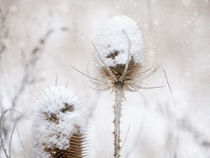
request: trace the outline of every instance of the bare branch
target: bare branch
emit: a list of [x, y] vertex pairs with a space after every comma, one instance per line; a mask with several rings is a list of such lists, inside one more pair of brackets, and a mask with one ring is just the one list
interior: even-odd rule
[[[17, 90], [12, 100], [12, 108], [13, 110], [16, 106], [18, 100], [24, 91], [26, 87], [27, 84], [34, 83], [34, 82], [34, 79], [31, 80], [32, 81], [33, 81], [33, 82], [31, 82], [30, 81], [31, 74], [30, 69], [34, 68], [39, 58], [38, 53], [40, 54], [43, 50], [47, 40], [51, 34], [52, 32], [52, 30], [49, 30], [43, 38], [41, 38], [37, 46], [33, 49], [31, 53], [31, 57], [28, 62], [24, 65], [24, 75], [21, 81], [19, 89]], [[24, 55], [23, 57], [25, 57]]]

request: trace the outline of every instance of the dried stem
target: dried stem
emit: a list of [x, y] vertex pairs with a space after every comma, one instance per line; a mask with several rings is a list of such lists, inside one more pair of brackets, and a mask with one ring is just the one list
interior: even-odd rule
[[113, 132], [114, 136], [114, 158], [119, 158], [120, 156], [121, 147], [120, 146], [120, 125], [121, 109], [122, 103], [123, 93], [122, 84], [121, 86], [120, 81], [116, 88], [115, 93], [116, 93], [115, 96], [114, 114], [114, 134]]
[[31, 84], [32, 83], [36, 80], [32, 75], [31, 72], [35, 67], [39, 58], [41, 53], [43, 52], [44, 48], [45, 45], [48, 39], [52, 32], [52, 30], [49, 30], [45, 35], [44, 37], [40, 39], [38, 45], [34, 47], [32, 51], [31, 52], [31, 57], [27, 63], [24, 63], [23, 67], [24, 69], [24, 74], [22, 79], [20, 83], [20, 87], [17, 90], [12, 100], [12, 109], [15, 109], [16, 107], [16, 105], [20, 97], [23, 93], [25, 90], [26, 86]]

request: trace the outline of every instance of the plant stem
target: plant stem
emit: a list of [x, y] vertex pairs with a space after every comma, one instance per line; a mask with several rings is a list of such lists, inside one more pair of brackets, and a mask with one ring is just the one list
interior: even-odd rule
[[120, 156], [120, 148], [121, 150], [120, 143], [120, 125], [121, 109], [122, 104], [123, 92], [122, 85], [120, 84], [118, 84], [115, 91], [115, 97], [114, 114], [114, 134], [113, 132], [114, 136], [114, 158], [119, 158]]

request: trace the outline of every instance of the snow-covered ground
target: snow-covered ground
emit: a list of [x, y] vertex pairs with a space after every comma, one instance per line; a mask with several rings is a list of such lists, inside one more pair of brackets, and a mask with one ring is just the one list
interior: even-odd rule
[[[165, 87], [157, 89], [141, 89], [137, 92], [126, 92], [122, 112], [121, 126], [123, 147], [122, 152], [122, 158], [171, 158], [175, 155], [179, 158], [210, 158], [210, 152], [210, 65], [210, 2], [206, 0], [182, 0], [178, 1], [158, 0], [118, 0], [114, 1], [110, 0], [69, 0], [0, 0], [0, 110], [1, 114], [6, 109], [15, 107], [15, 111], [8, 111], [1, 122], [3, 137], [8, 139], [4, 141], [6, 150], [8, 150], [10, 137], [13, 126], [17, 122], [14, 132], [11, 147], [11, 158], [30, 158], [32, 142], [32, 136], [35, 106], [42, 90], [50, 86], [63, 85], [73, 90], [81, 98], [81, 102], [90, 112], [88, 133], [90, 150], [89, 157], [111, 158], [113, 154], [113, 116], [114, 94], [108, 91], [96, 91], [87, 77], [71, 68], [72, 65], [81, 71], [95, 77], [97, 72], [96, 62], [97, 60], [92, 43], [96, 38], [101, 25], [108, 19], [117, 15], [126, 15], [135, 20], [141, 31], [144, 40], [145, 66], [152, 69], [161, 65], [158, 70], [145, 80], [148, 86], [160, 86], [165, 85]], [[1, 146], [1, 158], [5, 157]], [[166, 73], [170, 87], [167, 86]]]

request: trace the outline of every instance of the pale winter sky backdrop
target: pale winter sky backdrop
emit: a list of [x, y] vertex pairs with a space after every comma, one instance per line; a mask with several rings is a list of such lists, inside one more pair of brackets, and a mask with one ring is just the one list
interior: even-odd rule
[[[122, 142], [127, 137], [122, 150], [122, 158], [169, 158], [171, 153], [175, 152], [178, 158], [210, 158], [210, 52], [210, 0], [176, 0], [172, 1], [166, 0], [91, 0], [0, 0], [0, 99], [1, 113], [8, 108], [14, 108], [24, 115], [18, 123], [14, 132], [11, 154], [13, 158], [29, 158], [31, 147], [31, 124], [33, 120], [34, 106], [42, 90], [55, 84], [66, 85], [77, 93], [85, 107], [93, 112], [89, 119], [90, 157], [111, 158], [113, 153], [112, 136], [113, 127], [112, 123], [113, 115], [113, 96], [111, 92], [99, 92], [92, 88], [89, 79], [72, 69], [71, 65], [92, 76], [96, 76], [96, 67], [94, 50], [92, 43], [101, 24], [111, 17], [122, 14], [130, 17], [136, 21], [143, 35], [145, 44], [145, 65], [152, 68], [160, 66], [158, 70], [145, 81], [150, 86], [167, 85], [163, 70], [165, 69], [172, 92], [168, 88], [140, 90], [139, 92], [125, 94], [127, 100], [123, 103], [122, 126]], [[8, 129], [9, 135], [14, 123], [14, 118], [19, 116], [10, 111], [5, 115], [5, 130]], [[34, 58], [37, 48], [41, 49], [39, 56]], [[44, 38], [44, 44], [39, 40]], [[0, 157], [4, 158], [2, 150]], [[45, 35], [50, 31], [49, 37]]]

